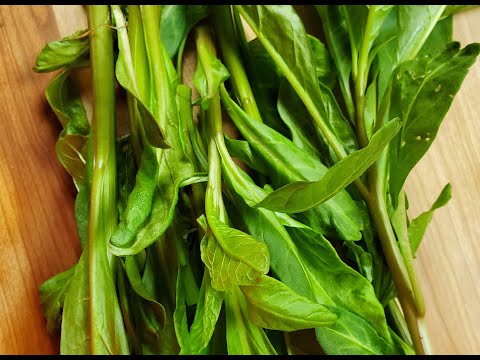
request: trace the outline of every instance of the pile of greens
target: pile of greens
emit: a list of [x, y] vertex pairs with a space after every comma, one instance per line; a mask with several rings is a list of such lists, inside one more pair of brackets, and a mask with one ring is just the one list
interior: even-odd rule
[[[63, 126], [54, 150], [78, 189], [75, 205], [76, 226], [83, 250], [77, 264], [48, 280], [39, 289], [49, 332], [61, 331], [61, 354], [419, 354], [427, 352], [422, 321], [426, 309], [412, 261], [435, 210], [449, 202], [452, 188], [447, 184], [431, 208], [413, 220], [407, 217], [408, 201], [403, 185], [412, 169], [429, 149], [451, 104], [480, 50], [479, 43], [462, 47], [452, 39], [452, 15], [466, 7], [437, 5], [408, 6], [320, 5], [304, 10], [314, 16], [315, 35], [308, 33], [294, 6], [284, 5], [127, 5], [88, 5], [88, 28], [46, 45], [36, 59], [35, 72], [59, 71], [46, 90], [46, 98]], [[89, 121], [73, 74], [85, 66], [91, 68], [94, 114]], [[118, 103], [126, 100], [128, 131], [120, 132]], [[197, 61], [194, 73], [188, 78], [184, 63], [186, 53]], [[245, 22], [255, 35], [251, 41], [245, 31]], [[235, 132], [225, 132], [227, 123]]]

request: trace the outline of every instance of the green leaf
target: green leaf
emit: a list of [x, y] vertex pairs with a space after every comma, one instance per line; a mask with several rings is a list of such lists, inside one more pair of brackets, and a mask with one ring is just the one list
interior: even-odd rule
[[60, 273], [45, 281], [39, 288], [40, 296], [40, 302], [42, 307], [42, 311], [47, 321], [47, 331], [51, 336], [57, 330], [59, 330], [61, 326], [62, 316], [62, 311], [64, 307], [64, 302], [74, 274], [75, 272], [75, 265], [65, 271]]
[[370, 253], [366, 251], [359, 245], [354, 242], [344, 242], [344, 244], [348, 250], [347, 255], [357, 263], [359, 271], [369, 282], [373, 282], [373, 268], [372, 257]]
[[212, 279], [212, 285], [216, 290], [223, 291], [230, 290], [233, 285], [246, 285], [255, 283], [260, 276], [267, 273], [269, 269], [269, 255], [267, 246], [263, 243], [244, 233], [239, 230], [229, 227], [218, 219], [213, 214], [209, 216], [207, 211], [208, 226], [212, 231], [214, 236], [204, 238], [201, 243], [201, 251], [202, 259], [209, 271]]
[[304, 211], [323, 203], [342, 190], [365, 172], [377, 159], [387, 144], [395, 135], [399, 130], [401, 125], [399, 119], [390, 122], [379, 130], [372, 138], [368, 146], [349, 155], [329, 169], [320, 180], [314, 181], [299, 181], [284, 186], [267, 195], [257, 206], [267, 208], [274, 211], [285, 212], [299, 212]]
[[411, 222], [408, 228], [408, 234], [413, 255], [415, 256], [421, 241], [425, 233], [426, 229], [432, 218], [435, 210], [446, 205], [450, 201], [452, 194], [452, 188], [450, 184], [447, 184], [442, 190], [438, 197], [429, 210], [424, 212], [414, 219]]
[[[157, 8], [142, 8], [143, 26], [150, 31], [144, 30], [146, 48], [151, 69], [157, 69], [158, 71], [151, 70], [152, 79], [151, 87], [145, 90], [150, 96], [145, 102], [165, 135], [165, 142], [171, 147], [164, 149], [154, 149], [157, 165], [157, 178], [150, 207], [141, 196], [132, 201], [131, 208], [142, 209], [138, 217], [136, 211], [131, 210], [130, 219], [136, 226], [124, 226], [121, 222], [109, 244], [109, 250], [115, 255], [119, 256], [134, 255], [150, 245], [162, 236], [172, 221], [178, 198], [178, 192], [181, 183], [193, 176], [193, 165], [185, 154], [182, 144], [180, 120], [179, 112], [176, 101], [177, 78], [170, 59], [162, 44], [154, 34], [158, 34], [159, 13], [150, 11]], [[142, 193], [143, 184], [139, 183], [138, 196]], [[150, 196], [152, 188], [148, 180], [148, 195]], [[135, 188], [132, 194], [136, 196]]]
[[62, 317], [60, 345], [60, 354], [65, 355], [86, 355], [91, 354], [90, 323], [90, 318], [89, 314], [90, 308], [90, 301], [88, 271], [88, 247], [85, 247], [75, 268], [71, 282], [75, 286], [69, 286], [64, 302]]
[[446, 114], [468, 71], [475, 61], [480, 51], [480, 44], [476, 43], [471, 44], [461, 49], [459, 42], [451, 42], [444, 51], [434, 56], [424, 55], [401, 65], [395, 72], [390, 101], [390, 117], [400, 117], [403, 123], [401, 130], [390, 145], [390, 190], [393, 206], [396, 207], [398, 195], [409, 173], [430, 147]]
[[[285, 284], [295, 290], [296, 293], [313, 301], [315, 298], [312, 291], [309, 276], [300, 256], [298, 249], [283, 225], [281, 220], [278, 215], [271, 211], [260, 208], [250, 208], [238, 195], [232, 194], [232, 201], [226, 203], [228, 211], [232, 214], [232, 218], [237, 228], [244, 228], [257, 239], [261, 240], [267, 245], [270, 256], [270, 264], [273, 274]], [[233, 178], [226, 174], [226, 180], [232, 188]]]
[[[233, 101], [224, 88], [220, 87], [221, 98], [226, 111], [243, 136], [248, 141], [256, 160], [256, 170], [270, 177], [274, 186], [281, 186], [292, 181], [305, 180], [316, 180], [325, 174], [328, 168], [317, 159], [293, 144], [294, 143], [266, 125], [257, 122], [250, 117]], [[314, 209], [315, 213], [315, 221], [308, 226], [313, 226], [324, 233], [347, 240], [356, 240], [360, 239], [361, 216], [358, 211], [358, 207], [346, 191], [340, 191], [335, 197]], [[250, 206], [256, 205], [251, 203]]]
[[83, 177], [85, 173], [87, 141], [90, 127], [80, 95], [70, 78], [70, 71], [63, 71], [52, 80], [45, 93], [48, 102], [54, 112], [62, 125], [63, 129], [55, 146], [56, 153], [58, 158], [64, 167], [73, 178], [77, 186], [83, 181]]
[[86, 30], [80, 30], [60, 40], [50, 42], [45, 45], [38, 56], [37, 56], [35, 65], [33, 68], [34, 71], [40, 73], [51, 72], [63, 68], [69, 68], [85, 66], [89, 63], [89, 35]]
[[314, 58], [315, 66], [315, 71], [319, 82], [323, 84], [330, 89], [332, 89], [336, 82], [337, 73], [328, 50], [322, 42], [316, 38], [312, 36], [307, 34], [308, 39], [312, 52]]
[[[200, 46], [197, 51], [203, 51], [204, 56], [199, 57], [196, 71], [194, 77], [194, 81], [197, 88], [202, 99], [201, 104], [201, 108], [205, 110], [209, 108], [209, 102], [218, 92], [219, 85], [229, 78], [230, 74], [226, 68], [217, 57], [212, 54], [207, 48], [203, 48]], [[203, 72], [205, 68], [209, 68], [207, 72]]]
[[[320, 106], [322, 97], [315, 69], [315, 61], [305, 29], [301, 20], [292, 6], [235, 5], [255, 33], [265, 48], [302, 100], [314, 120], [314, 124], [319, 127], [321, 132], [339, 156], [345, 156], [345, 150], [342, 143], [335, 135], [322, 113]], [[288, 22], [289, 26], [283, 26]]]
[[407, 5], [405, 6], [398, 6], [396, 7], [398, 19], [398, 28], [401, 29], [398, 36], [397, 53], [396, 63], [399, 64], [405, 61], [415, 58], [423, 45], [432, 31], [443, 12], [446, 6], [444, 5], [421, 5], [419, 6]]
[[269, 329], [285, 331], [289, 332], [299, 330], [334, 324], [336, 316], [324, 306], [314, 302], [298, 294], [281, 282], [269, 276], [261, 276], [255, 285], [241, 286], [241, 289], [246, 299], [249, 319], [258, 326]]
[[225, 293], [226, 327], [226, 334], [228, 355], [276, 355], [276, 352], [269, 340], [263, 329], [257, 326], [250, 321], [248, 317], [246, 301], [242, 293], [238, 287], [234, 287], [232, 291]]
[[[223, 292], [217, 291], [211, 286], [209, 272], [205, 271], [201, 286], [197, 305], [194, 319], [189, 331], [188, 328], [184, 329], [184, 335], [183, 344], [181, 344], [181, 350], [180, 354], [186, 354], [191, 355], [196, 354], [200, 354], [206, 349], [210, 342], [218, 320], [222, 306], [223, 300]], [[182, 321], [182, 325], [186, 326], [186, 318], [185, 305], [179, 304], [174, 312], [177, 313], [177, 309], [182, 309], [183, 316], [182, 320], [178, 319], [178, 322]], [[177, 283], [177, 289], [181, 290], [180, 294], [183, 295], [184, 289], [179, 288], [180, 284]]]
[[250, 147], [248, 142], [244, 140], [241, 140], [230, 138], [225, 134], [224, 135], [225, 143], [229, 153], [234, 157], [241, 159], [246, 165], [253, 169], [258, 168], [255, 164], [255, 158]]
[[168, 53], [171, 58], [175, 56], [190, 31], [197, 23], [208, 15], [209, 11], [208, 5], [164, 5], [162, 12], [160, 31], [161, 39]]
[[[129, 42], [128, 35], [124, 29], [118, 29], [118, 41], [119, 53], [117, 59], [115, 70], [116, 79], [119, 83], [130, 95], [134, 97], [141, 121], [144, 128], [144, 133], [150, 145], [159, 148], [169, 148], [165, 140], [165, 136], [161, 127], [158, 113], [154, 107], [149, 105], [152, 103], [148, 101], [149, 95], [143, 92], [144, 88], [138, 83], [136, 74], [142, 71], [135, 68], [134, 59]], [[118, 16], [122, 15], [119, 13], [114, 13]], [[120, 18], [119, 20], [124, 20]], [[138, 49], [133, 49], [137, 51]]]
[[114, 244], [128, 244], [133, 242], [138, 232], [142, 229], [149, 217], [152, 209], [152, 203], [157, 185], [159, 174], [159, 165], [157, 157], [158, 155], [153, 147], [146, 145], [143, 151], [140, 166], [136, 175], [135, 186], [128, 196], [127, 204], [121, 220], [110, 241]]
[[368, 319], [361, 318], [361, 317], [340, 307], [335, 307], [331, 309], [337, 316], [337, 320], [333, 326], [320, 327], [315, 329], [317, 338], [325, 353], [332, 355], [386, 355], [401, 354], [391, 339], [389, 343], [380, 336], [371, 325]]
[[310, 280], [316, 297], [316, 301], [323, 304], [339, 317], [333, 325], [316, 328], [317, 337], [322, 347], [327, 354], [395, 353], [394, 344], [390, 336], [382, 304], [377, 299], [372, 285], [367, 279], [347, 265], [342, 261], [331, 244], [322, 235], [310, 230], [294, 228], [286, 228], [298, 248], [305, 267], [310, 275]]
[[144, 302], [149, 309], [149, 314], [160, 326], [158, 330], [159, 331], [164, 328], [165, 324], [165, 309], [162, 304], [160, 304], [148, 290], [143, 283], [141, 276], [134, 258], [131, 256], [127, 256], [124, 263], [127, 276], [130, 284], [133, 289], [142, 299], [146, 300]]
[[321, 19], [323, 29], [326, 39], [328, 48], [335, 64], [339, 77], [340, 88], [342, 92], [345, 104], [347, 108], [350, 121], [354, 120], [354, 112], [353, 99], [350, 86], [350, 76], [352, 69], [352, 56], [349, 35], [346, 20], [342, 14], [339, 6], [329, 5], [316, 5], [315, 7]]

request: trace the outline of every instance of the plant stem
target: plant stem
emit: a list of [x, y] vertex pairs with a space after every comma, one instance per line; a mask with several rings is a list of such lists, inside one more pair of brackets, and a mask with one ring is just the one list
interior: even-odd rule
[[355, 82], [355, 95], [357, 112], [356, 113], [357, 117], [356, 122], [357, 136], [360, 146], [364, 147], [368, 145], [368, 139], [365, 126], [364, 115], [365, 92], [366, 90], [368, 74], [369, 73], [368, 58], [370, 47], [370, 34], [372, 30], [372, 25], [375, 10], [373, 5], [371, 6], [368, 13], [367, 21], [358, 60], [358, 76]]
[[114, 259], [107, 251], [107, 244], [117, 225], [117, 192], [115, 140], [115, 86], [112, 30], [110, 26], [109, 5], [88, 5], [88, 12], [89, 27], [93, 30], [90, 36], [90, 55], [92, 71], [93, 101], [92, 135], [93, 143], [93, 173], [91, 193], [88, 238], [89, 262], [89, 281], [91, 348], [92, 354], [110, 353], [128, 354], [129, 349], [123, 322], [119, 325], [117, 316], [121, 316], [114, 280]]
[[[129, 73], [129, 77], [132, 79], [134, 90], [139, 97], [139, 92], [136, 80], [132, 56], [130, 47], [126, 22], [121, 9], [119, 5], [111, 5], [112, 13], [114, 17], [117, 28], [118, 43], [120, 50], [124, 53], [123, 57], [125, 61], [126, 69]], [[140, 167], [142, 150], [142, 145], [140, 141], [138, 117], [136, 115], [136, 100], [132, 95], [127, 92], [127, 104], [129, 112], [129, 125], [131, 142], [137, 167]]]
[[231, 10], [229, 5], [221, 5], [213, 7], [214, 16], [213, 16], [216, 33], [216, 39], [218, 40], [222, 54], [222, 57], [227, 68], [231, 75], [230, 78], [235, 93], [238, 97], [241, 105], [247, 114], [259, 122], [263, 122], [252, 91], [248, 79], [247, 75], [242, 63], [232, 20]]
[[[221, 183], [221, 163], [215, 140], [215, 133], [222, 133], [222, 118], [220, 98], [218, 92], [210, 99], [209, 107], [206, 113], [206, 117], [208, 128], [208, 183], [205, 198], [206, 198], [205, 211], [208, 219], [210, 214], [218, 214], [220, 220], [224, 222], [228, 221], [225, 207], [223, 201]], [[208, 53], [216, 57], [215, 47], [210, 33], [210, 29], [204, 25], [195, 27], [195, 38], [198, 58], [205, 72], [207, 80], [209, 77], [207, 73], [211, 70], [207, 64]]]
[[398, 247], [397, 242], [388, 214], [386, 206], [384, 184], [381, 179], [383, 178], [379, 171], [379, 162], [373, 164], [369, 171], [368, 175], [371, 197], [367, 199], [367, 204], [379, 238], [387, 264], [391, 272], [397, 293], [407, 324], [416, 354], [424, 354], [423, 344], [419, 332], [417, 314], [414, 294], [407, 270], [403, 261], [403, 258]]

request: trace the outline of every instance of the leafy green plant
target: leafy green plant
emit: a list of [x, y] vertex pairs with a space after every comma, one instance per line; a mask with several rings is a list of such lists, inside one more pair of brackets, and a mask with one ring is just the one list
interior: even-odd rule
[[[448, 183], [430, 209], [412, 220], [407, 217], [408, 201], [403, 186], [412, 169], [428, 151], [455, 96], [480, 50], [479, 43], [463, 47], [452, 39], [452, 15], [469, 6], [421, 5], [320, 5], [310, 8], [318, 14], [318, 38], [307, 32], [302, 18], [291, 5], [88, 5], [89, 28], [47, 44], [36, 59], [35, 72], [59, 71], [46, 90], [46, 98], [63, 127], [55, 148], [58, 159], [72, 177], [78, 191], [74, 207], [82, 253], [76, 265], [46, 281], [39, 289], [48, 332], [60, 331], [61, 354], [318, 354], [424, 354], [427, 335], [419, 325], [426, 311], [413, 260], [435, 210], [449, 202], [452, 190]], [[92, 69], [93, 117], [89, 121], [72, 74], [83, 66]], [[117, 93], [125, 94], [128, 133], [122, 134], [116, 120], [116, 104], [123, 100]], [[184, 59], [189, 51], [196, 53], [196, 69], [190, 78], [184, 70]], [[242, 18], [256, 36], [247, 42]], [[229, 122], [238, 133], [234, 136], [226, 130]]]

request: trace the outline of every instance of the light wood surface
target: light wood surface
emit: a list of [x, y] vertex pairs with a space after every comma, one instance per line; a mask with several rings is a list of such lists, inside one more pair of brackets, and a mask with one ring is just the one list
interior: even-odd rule
[[[80, 253], [73, 214], [75, 189], [70, 178], [56, 159], [54, 147], [60, 128], [44, 97], [44, 91], [53, 74], [35, 74], [32, 70], [36, 56], [46, 42], [58, 39], [86, 26], [85, 12], [81, 5], [56, 5], [52, 6], [0, 6], [0, 41], [2, 48], [0, 59], [0, 299], [0, 354], [54, 354], [58, 352], [58, 337], [48, 337], [39, 304], [38, 287], [45, 280], [75, 263]], [[429, 334], [432, 354], [480, 354], [480, 140], [480, 60], [470, 71], [445, 120], [430, 150], [413, 171], [406, 186], [410, 204], [409, 215], [415, 216], [428, 209], [444, 185], [449, 181], [453, 186], [453, 199], [446, 207], [437, 210], [421, 246], [415, 263], [424, 290], [427, 306], [426, 325]], [[480, 41], [480, 8], [454, 16], [454, 38], [463, 44]]]

